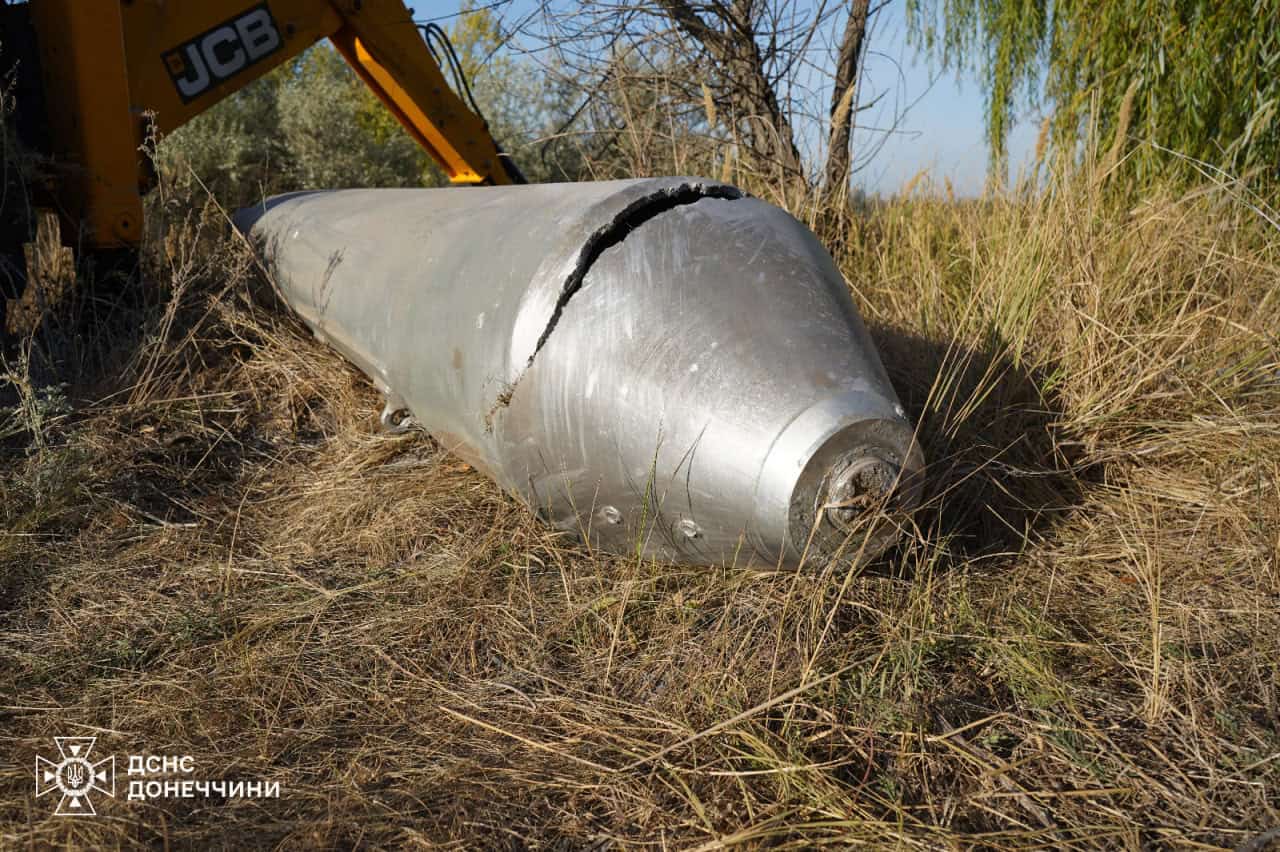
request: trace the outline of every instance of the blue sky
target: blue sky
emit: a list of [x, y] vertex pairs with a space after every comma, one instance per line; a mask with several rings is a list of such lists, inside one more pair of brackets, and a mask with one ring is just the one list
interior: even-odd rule
[[[907, 45], [903, 2], [896, 0], [881, 12], [871, 37], [865, 80], [872, 90], [901, 86], [897, 98], [906, 103], [917, 100], [873, 161], [854, 178], [869, 192], [891, 193], [899, 189], [922, 169], [926, 169], [940, 185], [944, 176], [948, 177], [959, 195], [979, 195], [986, 177], [987, 155], [984, 126], [985, 110], [983, 92], [978, 80], [970, 74], [958, 79], [954, 72], [941, 74]], [[1009, 141], [1011, 172], [1015, 177], [1019, 166], [1028, 160], [1039, 131], [1039, 117], [1031, 117], [1016, 124]], [[865, 133], [859, 143], [871, 141]]]
[[[969, 74], [959, 78], [952, 72], [941, 74], [906, 44], [905, 0], [892, 0], [874, 20], [861, 100], [878, 91], [890, 90], [877, 112], [861, 112], [858, 123], [872, 127], [889, 126], [898, 107], [913, 104], [886, 141], [880, 132], [868, 129], [855, 135], [855, 163], [860, 162], [858, 153], [879, 141], [885, 142], [877, 155], [856, 174], [853, 181], [871, 193], [892, 194], [924, 168], [939, 186], [948, 177], [956, 193], [965, 197], [980, 194], [986, 177], [987, 151], [984, 139], [984, 96], [979, 81]], [[1039, 128], [1039, 118], [1034, 115], [1016, 124], [1009, 141], [1011, 176], [1016, 177], [1019, 166], [1028, 160]], [[494, 12], [510, 26], [535, 8], [534, 0], [508, 0], [494, 5]], [[817, 127], [801, 136], [817, 135]]]

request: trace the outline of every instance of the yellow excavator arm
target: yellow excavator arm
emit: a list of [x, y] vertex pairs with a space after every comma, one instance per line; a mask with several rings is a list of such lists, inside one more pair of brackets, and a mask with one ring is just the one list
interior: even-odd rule
[[517, 168], [499, 149], [481, 118], [469, 109], [448, 84], [412, 18], [412, 11], [399, 0], [31, 0], [29, 11], [38, 49], [50, 151], [60, 171], [56, 192], [64, 218], [84, 225], [88, 245], [99, 248], [136, 245], [142, 234], [142, 196], [153, 178], [142, 148], [152, 130], [166, 134], [323, 38], [328, 38], [366, 84], [456, 184], [504, 184], [524, 182]]

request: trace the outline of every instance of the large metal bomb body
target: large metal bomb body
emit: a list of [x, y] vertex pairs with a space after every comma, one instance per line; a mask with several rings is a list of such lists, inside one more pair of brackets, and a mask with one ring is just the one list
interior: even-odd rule
[[784, 212], [726, 185], [686, 177], [594, 183], [434, 190], [349, 190], [282, 195], [238, 214], [237, 223], [257, 242], [278, 290], [315, 333], [359, 366], [388, 397], [388, 412], [403, 408], [445, 446], [518, 495], [550, 522], [611, 550], [695, 563], [799, 563], [803, 555], [874, 554], [897, 537], [893, 511], [865, 524], [864, 505], [906, 509], [923, 462], [903, 413], [839, 272], [813, 234]]

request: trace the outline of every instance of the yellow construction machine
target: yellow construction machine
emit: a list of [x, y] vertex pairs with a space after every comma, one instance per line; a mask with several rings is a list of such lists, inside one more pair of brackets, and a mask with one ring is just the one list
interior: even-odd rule
[[451, 88], [408, 7], [398, 0], [32, 0], [0, 5], [0, 60], [9, 68], [19, 112], [17, 124], [24, 142], [50, 157], [56, 171], [46, 201], [57, 208], [67, 237], [91, 249], [134, 246], [142, 236], [142, 196], [155, 180], [145, 149], [148, 140], [173, 130], [322, 39], [327, 38], [405, 128], [456, 184], [522, 184], [521, 172], [496, 144], [481, 117]]

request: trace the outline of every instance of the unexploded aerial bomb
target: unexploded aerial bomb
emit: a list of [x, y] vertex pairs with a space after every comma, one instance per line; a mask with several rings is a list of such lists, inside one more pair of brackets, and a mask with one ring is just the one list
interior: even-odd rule
[[608, 182], [452, 189], [379, 189], [294, 193], [239, 212], [236, 223], [253, 239], [283, 297], [319, 337], [360, 367], [387, 396], [386, 421], [402, 409], [444, 445], [520, 497], [550, 523], [609, 550], [689, 563], [780, 564], [874, 555], [893, 542], [917, 496], [925, 462], [840, 273], [813, 234], [788, 214], [729, 185], [688, 177]]

